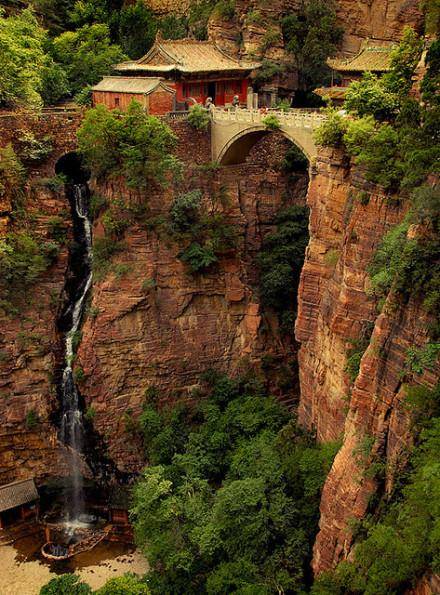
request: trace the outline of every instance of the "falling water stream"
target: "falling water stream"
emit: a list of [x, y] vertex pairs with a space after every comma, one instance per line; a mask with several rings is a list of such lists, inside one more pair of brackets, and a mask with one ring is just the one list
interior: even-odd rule
[[81, 323], [86, 303], [86, 298], [92, 284], [92, 230], [88, 212], [88, 192], [86, 184], [75, 184], [73, 188], [73, 204], [84, 245], [83, 266], [84, 273], [74, 297], [65, 312], [71, 322], [65, 334], [65, 356], [61, 387], [62, 413], [60, 433], [61, 440], [68, 447], [71, 484], [71, 494], [68, 502], [69, 526], [77, 526], [88, 519], [85, 513], [84, 491], [82, 469], [82, 458], [84, 439], [83, 415], [80, 404], [80, 396], [76, 385], [72, 367], [74, 358], [74, 345]]

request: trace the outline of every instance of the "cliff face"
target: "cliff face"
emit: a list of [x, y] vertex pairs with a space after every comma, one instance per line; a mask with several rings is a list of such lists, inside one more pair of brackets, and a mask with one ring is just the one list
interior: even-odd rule
[[[177, 190], [157, 190], [144, 197], [127, 189], [122, 182], [107, 183], [95, 189], [110, 201], [122, 197], [127, 202], [139, 200], [149, 203], [151, 224], [136, 225], [127, 230], [123, 239], [124, 248], [112, 258], [110, 270], [96, 277], [76, 362], [85, 372], [80, 388], [104, 448], [122, 471], [135, 471], [144, 465], [143, 451], [135, 428], [147, 387], [156, 386], [164, 402], [195, 398], [193, 391], [201, 372], [213, 367], [233, 374], [252, 366], [261, 371], [263, 355], [269, 356], [271, 363], [266, 371], [273, 393], [287, 400], [298, 400], [298, 384], [296, 378], [296, 345], [292, 338], [281, 337], [276, 318], [263, 312], [259, 302], [256, 256], [264, 236], [273, 229], [275, 216], [281, 205], [304, 202], [307, 189], [307, 174], [302, 174], [292, 186], [279, 168], [289, 144], [281, 136], [271, 135], [261, 141], [243, 165], [212, 171], [203, 167], [210, 159], [209, 134], [197, 133], [183, 121], [172, 125], [179, 138], [177, 154], [185, 163], [185, 179], [179, 193], [198, 188], [203, 191], [205, 208], [209, 209], [215, 197], [223, 196], [217, 207], [236, 231], [237, 247], [220, 258], [219, 265], [204, 275], [192, 275], [178, 257], [183, 245], [172, 239], [160, 223], [166, 216]], [[75, 130], [78, 123], [65, 116], [25, 123], [11, 116], [2, 130], [1, 146], [14, 139], [14, 131], [24, 126], [35, 135], [53, 130], [52, 148], [48, 156], [28, 166], [24, 206], [26, 217], [21, 223], [14, 218], [10, 197], [5, 196], [1, 205], [2, 237], [7, 233], [32, 228], [39, 241], [50, 240], [55, 219], [65, 229], [66, 235], [53, 264], [21, 295], [16, 296], [16, 314], [0, 309], [0, 414], [4, 421], [0, 434], [0, 484], [31, 475], [42, 483], [52, 476], [63, 476], [66, 472], [64, 447], [58, 439], [55, 419], [59, 406], [56, 393], [56, 373], [62, 358], [62, 336], [56, 326], [66, 297], [63, 290], [68, 276], [68, 245], [72, 238], [70, 206], [63, 188], [49, 189], [47, 180], [53, 176], [58, 159], [75, 148]], [[104, 234], [102, 212], [95, 222], [94, 241]]]
[[[250, 163], [226, 168], [219, 173], [202, 174], [196, 164], [187, 162], [186, 176], [189, 181], [184, 191], [199, 188], [204, 192], [205, 209], [220, 191], [227, 198], [222, 211], [237, 233], [237, 248], [221, 258], [218, 265], [203, 275], [190, 274], [187, 266], [177, 257], [183, 246], [167, 236], [165, 230], [137, 226], [126, 232], [124, 251], [112, 260], [113, 272], [94, 283], [92, 309], [96, 314], [85, 321], [78, 361], [86, 374], [80, 390], [94, 412], [93, 425], [105, 439], [111, 456], [121, 470], [136, 471], [143, 465], [143, 454], [138, 440], [131, 439], [147, 388], [156, 386], [163, 402], [194, 398], [194, 391], [201, 373], [211, 367], [234, 374], [251, 366], [260, 367], [263, 354], [268, 355], [283, 368], [295, 355], [295, 345], [281, 339], [276, 320], [263, 314], [259, 301], [255, 258], [265, 234], [273, 228], [275, 214], [286, 199], [286, 180], [282, 174], [269, 166], [263, 155], [283, 154], [287, 146], [282, 139], [267, 145], [263, 142], [255, 150], [264, 164], [251, 156]], [[145, 197], [151, 210], [151, 220], [166, 217], [175, 194], [168, 191]], [[126, 191], [115, 183], [99, 187], [99, 192], [110, 200]], [[286, 204], [304, 200], [306, 186], [301, 182]], [[188, 127], [181, 131], [187, 142], [200, 143]], [[271, 389], [280, 394], [279, 380], [275, 378]], [[95, 237], [102, 233], [101, 220], [95, 225]], [[296, 398], [294, 384], [285, 398]], [[116, 274], [123, 266], [123, 275]]]
[[[342, 439], [342, 445], [326, 481], [322, 496], [320, 527], [314, 550], [313, 568], [316, 574], [322, 572], [348, 556], [352, 542], [350, 527], [353, 520], [363, 519], [372, 495], [390, 492], [396, 472], [406, 461], [408, 447], [411, 443], [410, 419], [403, 403], [405, 395], [403, 383], [409, 348], [421, 348], [429, 341], [427, 328], [429, 320], [418, 302], [401, 303], [390, 298], [379, 316], [374, 301], [368, 295], [368, 266], [378, 244], [386, 231], [403, 218], [403, 208], [386, 198], [375, 188], [366, 184], [356, 170], [352, 170], [339, 151], [322, 150], [318, 158], [316, 175], [312, 177], [308, 197], [310, 212], [310, 241], [302, 274], [299, 293], [299, 312], [296, 324], [296, 337], [302, 344], [299, 354], [301, 393], [299, 419], [306, 427], [316, 430], [318, 439], [324, 441]], [[355, 341], [365, 334], [368, 339], [372, 329], [371, 339], [361, 361], [359, 372], [353, 386], [346, 371], [347, 353]], [[411, 378], [411, 382], [433, 386], [438, 378], [438, 373], [426, 371]], [[384, 484], [378, 484], [371, 472], [371, 466], [379, 461], [386, 469]]]
[[0, 146], [5, 146], [12, 141], [16, 142], [26, 132], [30, 132], [39, 138], [50, 134], [51, 148], [46, 158], [27, 164], [28, 174], [21, 201], [25, 215], [23, 221], [13, 221], [13, 206], [10, 196], [5, 195], [0, 206], [0, 239], [10, 232], [33, 230], [38, 241], [51, 240], [54, 222], [65, 230], [66, 238], [60, 247], [54, 264], [40, 276], [37, 286], [16, 293], [13, 305], [16, 311], [12, 312], [4, 303], [2, 294], [0, 304], [0, 417], [2, 424], [0, 431], [0, 484], [34, 475], [41, 481], [53, 475], [63, 475], [65, 468], [63, 448], [58, 442], [56, 429], [51, 422], [51, 416], [57, 405], [54, 377], [54, 370], [59, 350], [59, 337], [56, 326], [58, 308], [63, 299], [63, 291], [68, 258], [67, 243], [71, 237], [71, 222], [69, 205], [62, 188], [53, 191], [48, 188], [43, 179], [53, 177], [55, 164], [60, 155], [72, 149], [76, 143], [76, 129], [79, 119], [78, 114], [45, 115], [38, 119], [27, 115], [16, 116], [3, 114], [1, 118]]
[[423, 18], [418, 0], [362, 0], [355, 2], [348, 0], [337, 0], [337, 13], [344, 30], [343, 52], [352, 53], [357, 52], [362, 42], [368, 38], [384, 40], [397, 41], [401, 38], [402, 31], [407, 25], [421, 31]]

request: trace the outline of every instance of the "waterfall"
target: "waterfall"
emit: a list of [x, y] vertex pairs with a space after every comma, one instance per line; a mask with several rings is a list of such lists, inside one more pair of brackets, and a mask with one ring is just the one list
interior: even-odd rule
[[81, 324], [87, 295], [92, 284], [92, 229], [88, 215], [87, 196], [87, 185], [78, 184], [73, 187], [73, 205], [79, 226], [84, 250], [83, 263], [84, 276], [79, 281], [78, 288], [66, 311], [71, 322], [65, 336], [65, 356], [61, 387], [62, 413], [60, 436], [64, 444], [68, 447], [70, 472], [72, 484], [72, 496], [69, 502], [69, 521], [74, 524], [79, 522], [84, 515], [84, 498], [83, 479], [81, 471], [81, 457], [83, 450], [84, 438], [83, 415], [81, 410], [79, 394], [75, 381], [72, 368], [74, 356], [74, 341]]

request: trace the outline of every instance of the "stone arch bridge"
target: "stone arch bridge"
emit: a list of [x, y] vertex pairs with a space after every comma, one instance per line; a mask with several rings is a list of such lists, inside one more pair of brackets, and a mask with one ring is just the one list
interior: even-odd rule
[[287, 111], [277, 110], [271, 110], [267, 113], [263, 113], [258, 110], [214, 108], [212, 112], [211, 134], [212, 160], [223, 165], [229, 165], [243, 162], [252, 147], [263, 135], [267, 134], [268, 130], [263, 121], [268, 114], [276, 116], [280, 124], [280, 132], [301, 149], [310, 162], [316, 155], [317, 149], [313, 136], [313, 132], [327, 118], [324, 114], [316, 110], [291, 109]]

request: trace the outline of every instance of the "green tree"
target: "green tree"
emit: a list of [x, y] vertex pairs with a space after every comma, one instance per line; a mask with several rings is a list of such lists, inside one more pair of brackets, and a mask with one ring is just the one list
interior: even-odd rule
[[147, 7], [143, 0], [137, 0], [136, 3], [125, 7], [121, 10], [119, 18], [119, 37], [120, 43], [125, 53], [131, 58], [137, 59], [146, 54], [148, 50], [152, 47], [158, 27], [158, 22], [151, 9]]
[[58, 64], [54, 63], [52, 59], [48, 56], [46, 62], [46, 64], [41, 74], [42, 79], [41, 88], [41, 95], [45, 105], [52, 105], [56, 103], [61, 99], [69, 94], [70, 90], [69, 82], [65, 70]]
[[46, 35], [44, 31], [39, 25], [33, 12], [27, 9], [14, 16], [4, 17], [4, 11], [0, 8], [0, 107], [6, 107], [29, 106], [38, 107], [42, 105], [42, 97], [41, 97], [43, 73], [47, 63], [47, 58], [43, 48], [46, 40]]
[[[353, 561], [340, 564], [334, 572], [327, 573], [318, 579], [312, 589], [314, 595], [353, 593], [364, 593], [368, 595], [385, 595], [402, 592], [406, 586], [428, 571], [438, 572], [440, 559], [439, 521], [440, 517], [440, 466], [438, 460], [438, 455], [440, 444], [440, 418], [436, 417], [426, 420], [426, 425], [412, 454], [410, 470], [406, 477], [405, 484], [393, 502], [384, 505], [381, 516], [366, 524], [366, 535], [355, 547]], [[438, 398], [438, 386], [435, 390]]]
[[316, 86], [326, 84], [329, 80], [330, 70], [326, 63], [327, 58], [335, 54], [342, 39], [343, 31], [337, 20], [334, 0], [306, 0], [298, 13], [286, 16], [282, 21], [282, 28], [287, 50], [292, 53], [298, 70], [300, 90], [307, 93], [313, 90]]
[[347, 91], [344, 106], [348, 111], [360, 117], [371, 115], [378, 120], [388, 120], [395, 117], [399, 105], [397, 96], [384, 85], [383, 79], [378, 78], [375, 74], [367, 72], [360, 81], [356, 81], [352, 82]]
[[32, 5], [46, 28], [49, 30], [51, 35], [58, 35], [70, 27], [70, 12], [73, 8], [75, 0], [33, 0]]
[[399, 45], [392, 51], [391, 58], [391, 71], [383, 76], [384, 87], [390, 92], [395, 94], [401, 98], [408, 95], [412, 87], [414, 74], [421, 57], [423, 46], [423, 41], [412, 28], [406, 27]]
[[146, 583], [131, 573], [126, 575], [108, 580], [103, 587], [95, 591], [95, 595], [149, 595], [150, 591]]
[[[218, 593], [231, 592], [267, 594], [281, 592], [297, 592], [305, 587], [307, 566], [319, 516], [319, 501], [321, 489], [335, 452], [335, 445], [317, 446], [309, 435], [298, 429], [286, 410], [272, 398], [267, 397], [259, 384], [249, 377], [234, 380], [212, 372], [204, 375], [202, 396], [196, 409], [180, 420], [180, 427], [185, 427], [187, 435], [175, 441], [177, 447], [174, 453], [162, 459], [162, 466], [147, 468], [134, 490], [134, 506], [131, 512], [137, 541], [151, 563], [149, 582], [153, 593]], [[166, 433], [169, 428], [168, 440], [175, 435], [169, 410], [162, 410], [149, 401], [145, 439], [146, 448], [150, 448], [152, 436]]]
[[152, 182], [165, 185], [169, 172], [175, 172], [178, 165], [176, 160], [170, 153], [176, 142], [176, 138], [169, 127], [159, 119], [146, 114], [139, 103], [132, 102], [126, 112], [110, 111], [102, 104], [88, 111], [81, 127], [78, 132], [78, 140], [79, 148], [89, 166], [97, 177], [110, 176], [124, 176], [129, 186], [145, 189]]
[[97, 24], [93, 25], [86, 25], [75, 31], [68, 31], [55, 38], [52, 45], [52, 51], [55, 61], [63, 67], [67, 75], [71, 90], [74, 94], [80, 92], [84, 86], [96, 84], [106, 74], [110, 72], [112, 65], [124, 59], [124, 53], [118, 45], [112, 45], [110, 41], [110, 34], [108, 26], [104, 24]]

